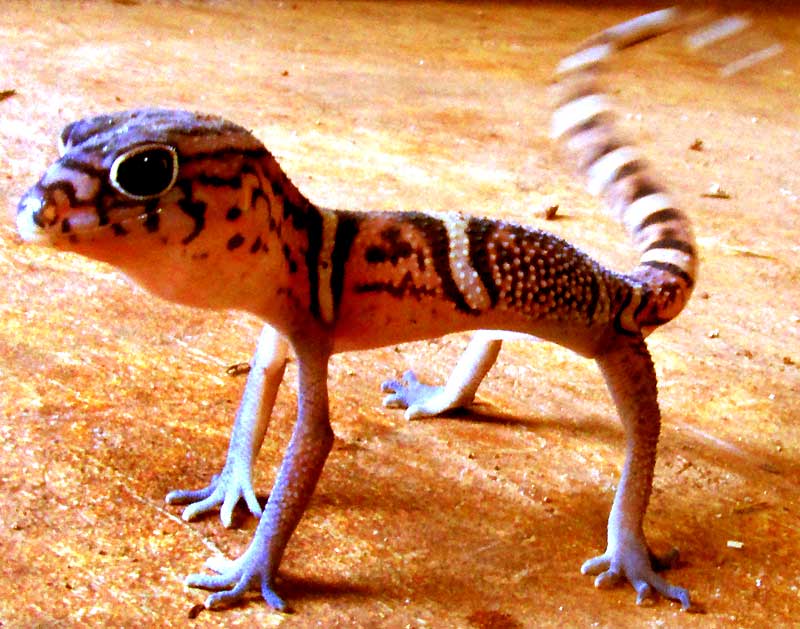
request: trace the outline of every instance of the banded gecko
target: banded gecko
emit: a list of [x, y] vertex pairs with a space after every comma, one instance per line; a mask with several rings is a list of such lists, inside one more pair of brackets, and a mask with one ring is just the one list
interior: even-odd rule
[[[288, 608], [273, 586], [283, 553], [309, 502], [333, 442], [328, 409], [327, 367], [331, 354], [434, 337], [457, 331], [492, 329], [524, 333], [555, 342], [598, 361], [628, 435], [625, 463], [608, 524], [606, 551], [583, 566], [604, 586], [627, 578], [641, 600], [657, 592], [690, 609], [690, 594], [656, 574], [666, 564], [650, 554], [642, 524], [651, 490], [660, 420], [654, 368], [643, 338], [679, 313], [689, 298], [696, 277], [697, 255], [688, 218], [677, 208], [631, 147], [615, 138], [609, 108], [596, 79], [597, 69], [611, 53], [673, 26], [679, 15], [671, 10], [645, 16], [604, 32], [560, 64], [563, 96], [554, 116], [554, 131], [577, 157], [596, 190], [605, 193], [642, 255], [638, 266], [627, 275], [611, 271], [555, 235], [508, 222], [450, 213], [361, 212], [320, 208], [299, 192], [264, 145], [244, 128], [216, 116], [161, 109], [141, 109], [92, 117], [67, 125], [60, 137], [60, 156], [19, 202], [16, 225], [23, 239], [110, 263], [160, 297], [187, 305], [252, 312], [265, 322], [233, 430], [225, 466], [204, 490], [170, 492], [169, 503], [189, 503], [182, 515], [186, 520], [220, 505], [222, 522], [229, 526], [233, 507], [241, 497], [260, 520], [250, 545], [237, 560], [209, 562], [216, 574], [191, 574], [186, 584], [215, 591], [205, 602], [207, 607], [236, 602], [249, 587], [259, 587], [266, 602], [278, 611]], [[297, 357], [299, 385], [297, 421], [263, 514], [252, 488], [252, 465], [261, 446], [290, 345]]]

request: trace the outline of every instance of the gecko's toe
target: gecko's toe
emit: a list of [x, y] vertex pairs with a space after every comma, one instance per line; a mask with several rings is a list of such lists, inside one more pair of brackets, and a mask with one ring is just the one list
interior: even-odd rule
[[651, 561], [652, 553], [648, 552], [644, 545], [630, 545], [588, 560], [581, 566], [581, 573], [589, 575], [596, 575], [594, 582], [596, 587], [606, 589], [617, 585], [626, 580], [630, 583], [637, 593], [636, 603], [640, 605], [653, 600], [657, 594], [680, 603], [681, 607], [684, 611], [701, 612], [702, 608], [692, 603], [690, 595], [686, 589], [673, 585], [657, 573], [655, 569], [673, 564], [677, 557], [677, 551], [673, 551], [657, 561]]

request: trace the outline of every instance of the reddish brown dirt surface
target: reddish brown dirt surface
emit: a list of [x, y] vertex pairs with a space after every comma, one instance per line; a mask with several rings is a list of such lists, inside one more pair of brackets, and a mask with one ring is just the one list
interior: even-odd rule
[[[0, 616], [3, 626], [541, 627], [738, 627], [797, 626], [800, 610], [800, 429], [795, 415], [800, 391], [799, 115], [800, 18], [783, 7], [758, 11], [755, 44], [784, 43], [783, 56], [724, 81], [717, 72], [723, 54], [691, 56], [672, 35], [621, 56], [612, 77], [624, 127], [644, 149], [694, 220], [702, 251], [701, 282], [685, 313], [649, 341], [659, 373], [664, 429], [647, 532], [656, 549], [680, 546], [684, 564], [669, 574], [707, 607], [706, 616], [683, 615], [673, 602], [637, 607], [630, 587], [597, 592], [578, 566], [603, 548], [605, 522], [621, 461], [623, 436], [595, 364], [549, 344], [509, 343], [479, 393], [480, 406], [460, 417], [411, 423], [380, 405], [379, 382], [412, 367], [426, 380], [443, 380], [466, 342], [463, 336], [334, 357], [329, 378], [336, 443], [318, 491], [287, 552], [280, 586], [298, 612], [290, 617], [270, 611], [255, 594], [239, 608], [188, 617], [204, 593], [184, 590], [181, 579], [217, 550], [231, 556], [244, 550], [256, 522], [240, 513], [238, 529], [224, 530], [215, 515], [187, 525], [162, 499], [170, 488], [202, 486], [223, 462], [229, 428], [244, 380], [225, 376], [225, 365], [249, 359], [259, 322], [242, 315], [195, 311], [156, 301], [106, 266], [20, 243], [10, 219], [0, 226], [0, 556]], [[535, 5], [372, 3], [133, 2], [4, 2], [0, 28], [1, 90], [15, 90], [0, 102], [0, 193], [9, 211], [54, 155], [55, 137], [63, 123], [96, 112], [156, 104], [218, 112], [254, 129], [305, 192], [324, 205], [347, 208], [450, 210], [501, 217], [550, 228], [622, 270], [633, 264], [632, 246], [562, 165], [547, 136], [549, 71], [585, 35], [653, 8], [651, 4]], [[296, 393], [294, 365], [290, 365], [257, 473], [257, 490], [266, 495], [292, 424]], [[561, 220], [545, 223], [538, 212], [547, 194], [559, 200]], [[730, 194], [729, 200], [702, 197], [714, 182]]]

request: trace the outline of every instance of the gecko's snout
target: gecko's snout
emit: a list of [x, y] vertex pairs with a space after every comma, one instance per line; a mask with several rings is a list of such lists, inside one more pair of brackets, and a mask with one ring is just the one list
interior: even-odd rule
[[[47, 212], [49, 208], [35, 186], [23, 195], [17, 207], [16, 219], [17, 231], [24, 241], [33, 243], [47, 241], [45, 227], [54, 221], [54, 215], [48, 220]], [[54, 209], [50, 208], [51, 214]]]

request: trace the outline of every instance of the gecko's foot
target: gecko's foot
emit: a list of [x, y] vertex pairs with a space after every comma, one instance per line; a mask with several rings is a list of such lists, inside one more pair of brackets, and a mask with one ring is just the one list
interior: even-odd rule
[[655, 593], [680, 603], [683, 611], [696, 613], [703, 611], [701, 607], [692, 603], [689, 592], [685, 589], [671, 584], [655, 572], [675, 565], [678, 557], [677, 550], [673, 549], [666, 557], [659, 558], [651, 554], [644, 545], [637, 544], [624, 548], [619, 548], [615, 551], [609, 551], [584, 563], [580, 569], [583, 574], [596, 575], [595, 586], [599, 588], [609, 588], [627, 580], [637, 592], [637, 606], [655, 598]]
[[455, 407], [445, 397], [445, 387], [426, 385], [420, 382], [412, 371], [406, 371], [403, 375], [401, 380], [388, 380], [382, 383], [381, 388], [382, 392], [389, 393], [382, 400], [384, 407], [406, 409], [405, 417], [410, 420], [438, 415]]
[[185, 521], [189, 521], [220, 506], [220, 518], [225, 528], [231, 528], [233, 520], [233, 511], [240, 498], [244, 500], [250, 512], [257, 518], [261, 516], [262, 511], [252, 486], [251, 475], [248, 470], [242, 470], [243, 466], [228, 461], [221, 473], [213, 476], [208, 486], [197, 490], [177, 490], [169, 492], [165, 499], [168, 504], [188, 504], [181, 515]]
[[288, 613], [292, 611], [284, 600], [275, 592], [273, 579], [261, 566], [257, 556], [247, 552], [238, 559], [233, 561], [218, 557], [212, 557], [206, 562], [205, 566], [219, 574], [211, 575], [198, 573], [187, 576], [184, 582], [186, 586], [216, 591], [205, 599], [204, 606], [208, 609], [232, 605], [240, 601], [247, 591], [259, 588], [266, 603], [275, 610]]

